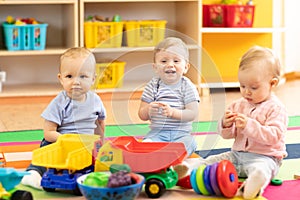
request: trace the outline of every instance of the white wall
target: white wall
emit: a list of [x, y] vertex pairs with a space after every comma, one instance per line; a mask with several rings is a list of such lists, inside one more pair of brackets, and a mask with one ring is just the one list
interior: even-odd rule
[[300, 1], [298, 0], [286, 0], [284, 1], [285, 5], [285, 9], [284, 12], [285, 16], [285, 20], [284, 18], [286, 30], [284, 39], [285, 45], [284, 58], [285, 56], [285, 71], [288, 72], [296, 71], [300, 72], [300, 15], [299, 17]]

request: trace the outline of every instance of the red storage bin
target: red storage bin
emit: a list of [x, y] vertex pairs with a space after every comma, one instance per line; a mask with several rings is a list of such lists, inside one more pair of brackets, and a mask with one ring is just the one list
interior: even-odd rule
[[253, 23], [254, 16], [255, 6], [251, 5], [227, 5], [226, 8], [226, 15], [227, 13], [226, 22], [226, 26], [229, 27], [252, 27]]
[[233, 5], [215, 4], [211, 4], [209, 5], [203, 5], [203, 27], [252, 27], [253, 25], [255, 6], [251, 5]]
[[203, 5], [203, 27], [226, 27], [226, 5], [218, 4], [213, 4], [209, 5]]

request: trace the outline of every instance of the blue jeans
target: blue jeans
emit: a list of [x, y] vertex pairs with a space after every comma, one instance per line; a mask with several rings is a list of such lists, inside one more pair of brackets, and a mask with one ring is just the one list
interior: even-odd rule
[[[43, 175], [47, 170], [47, 169], [46, 167], [38, 166], [31, 164], [30, 164], [28, 168], [27, 167], [26, 171], [33, 170], [37, 171], [42, 177]], [[49, 142], [44, 139], [41, 141], [40, 147], [46, 146], [50, 144], [53, 144]]]
[[197, 144], [194, 138], [190, 133], [191, 132], [168, 130], [152, 130], [145, 136], [144, 140], [148, 141], [157, 142], [182, 142], [184, 145], [186, 149], [188, 155], [191, 155], [197, 148]]

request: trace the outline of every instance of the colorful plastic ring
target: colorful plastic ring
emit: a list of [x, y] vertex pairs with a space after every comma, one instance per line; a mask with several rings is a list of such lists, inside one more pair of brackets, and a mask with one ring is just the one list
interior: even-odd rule
[[230, 161], [226, 160], [222, 160], [221, 162], [220, 160], [217, 170], [217, 179], [220, 190], [225, 197], [230, 198], [234, 197], [238, 189], [238, 178], [236, 170], [234, 166]]
[[217, 171], [218, 163], [215, 163], [211, 165], [210, 174], [209, 172], [210, 181], [212, 188], [214, 192], [217, 196], [221, 196], [222, 194], [219, 188], [217, 181], [216, 173]]
[[201, 194], [201, 193], [198, 188], [196, 181], [196, 170], [198, 169], [194, 169], [194, 171], [193, 169], [190, 175], [190, 179], [191, 185], [193, 189], [197, 194]]
[[279, 179], [272, 179], [271, 181], [271, 185], [277, 186], [282, 185], [283, 181]]
[[204, 171], [206, 167], [206, 165], [201, 165], [198, 169], [196, 173], [196, 180], [198, 188], [203, 195], [210, 195], [210, 194], [206, 188], [204, 183], [204, 179], [203, 177]]
[[210, 180], [210, 173], [209, 175], [211, 167], [210, 165], [207, 165], [205, 169], [204, 170], [203, 174], [204, 184], [208, 192], [212, 195], [214, 195], [215, 194], [211, 185]]

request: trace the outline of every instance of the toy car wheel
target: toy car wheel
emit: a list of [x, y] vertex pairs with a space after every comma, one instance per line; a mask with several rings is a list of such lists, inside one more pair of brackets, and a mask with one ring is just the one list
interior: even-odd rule
[[43, 189], [47, 192], [55, 192], [55, 188], [51, 188], [43, 187]]
[[16, 191], [12, 194], [12, 195], [10, 199], [13, 200], [33, 200], [33, 196], [32, 196], [31, 192], [26, 191], [22, 190], [18, 190]]
[[75, 187], [77, 188], [73, 190], [73, 194], [77, 196], [82, 196], [82, 194], [79, 188], [80, 187]]
[[158, 198], [164, 193], [166, 189], [165, 186], [160, 180], [156, 179], [150, 179], [146, 181], [145, 190], [145, 191], [149, 198]]

